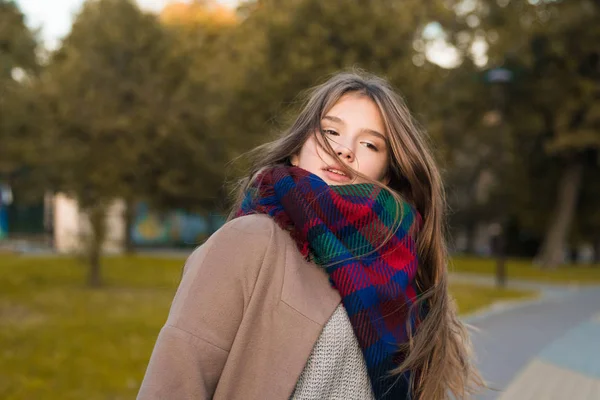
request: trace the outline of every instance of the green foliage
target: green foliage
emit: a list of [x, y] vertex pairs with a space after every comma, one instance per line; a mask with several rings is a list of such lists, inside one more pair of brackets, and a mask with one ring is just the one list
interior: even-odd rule
[[161, 131], [160, 111], [166, 105], [162, 90], [163, 78], [160, 73], [165, 43], [162, 30], [154, 16], [142, 13], [131, 0], [100, 0], [86, 2], [75, 20], [72, 30], [59, 50], [55, 53], [43, 79], [44, 101], [49, 107], [49, 125], [45, 134], [51, 137], [53, 174], [59, 189], [74, 194], [84, 208], [120, 196], [128, 198], [138, 194], [144, 186], [144, 182], [152, 176], [151, 164], [156, 138]]
[[450, 220], [453, 226], [474, 229], [476, 224], [496, 221], [502, 212], [507, 212], [506, 201], [506, 188], [502, 186], [511, 165], [511, 145], [506, 125], [501, 122], [502, 112], [492, 98], [490, 89], [481, 78], [483, 72], [467, 58], [463, 62], [461, 66], [448, 72], [435, 88], [431, 98], [444, 100], [431, 102], [427, 127], [435, 139], [439, 150], [438, 158], [445, 171], [444, 177], [451, 211]]
[[309, 0], [287, 2], [257, 1], [234, 35], [228, 65], [243, 65], [231, 86], [232, 97], [227, 109], [227, 123], [222, 126], [233, 135], [238, 135], [247, 148], [272, 138], [272, 131], [281, 132], [280, 125], [286, 122], [286, 113], [293, 114], [298, 108], [298, 94], [324, 80], [331, 73], [356, 67], [385, 76], [404, 94], [413, 108], [425, 108], [428, 85], [433, 83], [432, 77], [439, 73], [439, 68], [424, 61], [423, 48], [415, 50], [414, 41], [422, 38], [422, 31], [427, 23], [433, 20], [446, 18], [448, 11], [437, 1], [429, 2], [426, 8], [421, 1], [405, 1], [401, 4], [395, 1], [379, 0], [365, 2], [345, 0], [332, 2]]
[[[456, 32], [457, 37], [466, 36], [484, 41], [488, 45], [486, 69], [501, 66], [512, 71], [513, 81], [489, 89], [485, 98], [496, 95], [497, 107], [501, 106], [507, 126], [504, 133], [498, 132], [495, 136], [505, 136], [507, 141], [504, 145], [492, 136], [483, 137], [483, 142], [494, 150], [494, 156], [487, 162], [498, 185], [491, 198], [498, 199], [498, 194], [505, 196], [500, 202], [485, 205], [485, 210], [504, 209], [517, 219], [519, 226], [537, 234], [548, 232], [546, 248], [555, 249], [558, 256], [541, 255], [544, 262], [559, 258], [571, 232], [571, 213], [577, 203], [564, 200], [579, 196], [581, 191], [596, 184], [587, 173], [581, 185], [569, 185], [559, 178], [583, 163], [588, 171], [600, 172], [598, 160], [600, 137], [598, 119], [600, 80], [599, 70], [600, 56], [597, 44], [600, 39], [600, 28], [597, 22], [600, 9], [597, 2], [588, 0], [566, 1], [542, 1], [538, 2], [485, 0], [474, 2], [463, 2], [462, 17], [471, 20], [471, 29]], [[580, 208], [576, 224], [595, 212], [592, 205], [584, 210]], [[587, 224], [588, 240], [599, 237], [600, 225], [592, 230]], [[458, 207], [470, 216], [472, 210], [477, 214], [477, 207]], [[462, 88], [472, 95], [476, 93], [476, 85], [472, 84], [470, 88]], [[502, 153], [510, 156], [503, 164], [495, 162], [502, 159]], [[469, 176], [478, 170], [466, 168], [464, 172]], [[470, 69], [469, 64], [463, 64], [457, 71]], [[465, 177], [459, 167], [451, 171]], [[485, 153], [477, 152], [472, 158], [479, 159]], [[465, 115], [465, 111], [458, 111], [459, 117]], [[464, 139], [472, 139], [473, 135], [469, 133]], [[480, 221], [482, 216], [476, 215], [473, 219]], [[466, 146], [458, 145], [458, 149], [466, 150]], [[448, 107], [457, 111], [453, 104]], [[583, 230], [575, 226], [575, 231]]]
[[545, 149], [551, 155], [566, 155], [575, 154], [588, 150], [597, 150], [600, 145], [599, 115], [600, 99], [597, 94], [599, 82], [598, 66], [600, 62], [597, 44], [600, 39], [600, 29], [596, 23], [600, 12], [597, 2], [586, 0], [565, 2], [541, 2], [535, 7], [529, 6], [526, 14], [516, 6], [507, 8], [505, 12], [514, 17], [516, 13], [522, 14], [516, 20], [521, 21], [520, 38], [512, 44], [520, 50], [505, 54], [512, 68], [520, 70], [521, 74], [518, 85], [514, 85], [514, 105], [511, 109], [516, 118], [532, 121], [526, 127], [537, 124], [539, 134], [547, 135]]
[[[370, 1], [260, 0], [243, 2], [236, 15], [210, 12], [211, 2], [197, 2], [185, 13], [173, 8], [171, 19], [141, 12], [133, 0], [88, 0], [76, 17], [72, 30], [52, 57], [40, 79], [36, 78], [35, 35], [24, 28], [22, 16], [11, 2], [0, 0], [0, 18], [7, 21], [0, 29], [0, 43], [8, 43], [9, 52], [0, 53], [0, 66], [4, 66], [0, 96], [0, 174], [8, 175], [27, 167], [28, 186], [48, 187], [73, 193], [86, 209], [122, 196], [130, 203], [141, 198], [160, 208], [179, 208], [202, 212], [225, 208], [226, 193], [222, 183], [239, 172], [229, 163], [237, 156], [280, 133], [300, 106], [298, 94], [339, 70], [359, 67], [386, 77], [404, 95], [415, 116], [430, 133], [445, 174], [454, 225], [472, 230], [476, 224], [511, 218], [530, 233], [542, 235], [556, 213], [557, 181], [567, 164], [584, 164], [584, 178], [573, 240], [598, 240], [600, 228], [593, 176], [599, 172], [600, 117], [598, 91], [598, 4], [590, 0], [525, 2], [521, 1], [374, 0]], [[432, 22], [443, 28], [444, 38], [458, 49], [462, 62], [455, 69], [445, 70], [426, 60]], [[493, 85], [483, 79], [487, 69], [501, 65], [512, 70], [514, 78], [508, 85]], [[487, 44], [487, 65], [480, 64], [470, 52], [472, 44]], [[17, 66], [23, 68], [29, 78], [17, 83], [7, 71]]]
[[74, 194], [84, 206], [119, 197], [135, 200], [143, 199], [161, 208], [183, 208], [196, 211], [212, 211], [223, 196], [220, 192], [224, 176], [225, 164], [230, 158], [226, 148], [226, 141], [213, 121], [216, 108], [223, 104], [221, 90], [215, 77], [219, 65], [207, 61], [214, 58], [221, 44], [220, 39], [226, 28], [220, 30], [210, 24], [188, 26], [160, 24], [155, 15], [143, 14], [131, 0], [99, 0], [86, 2], [61, 48], [56, 52], [44, 78], [45, 102], [51, 106], [49, 130], [54, 144], [61, 143], [52, 165], [60, 189]]
[[37, 46], [36, 35], [25, 26], [23, 14], [12, 1], [0, 0], [0, 182], [5, 180], [13, 183], [26, 169], [36, 164], [36, 144], [39, 115], [34, 101], [36, 94], [32, 89], [31, 80], [37, 74], [39, 67], [36, 54]]
[[[0, 255], [0, 376], [0, 398], [10, 400], [37, 398], [52, 399], [107, 399], [134, 398], [141, 382], [153, 347], [161, 327], [164, 323], [181, 274], [184, 258], [114, 257], [104, 259], [107, 287], [100, 290], [88, 290], [82, 285], [84, 270], [74, 259], [59, 257], [26, 257]], [[491, 288], [478, 288], [466, 285], [455, 285], [451, 289], [461, 311], [466, 313], [500, 299], [523, 296], [521, 292], [501, 291]]]
[[26, 27], [24, 20], [24, 16], [15, 3], [9, 0], [0, 0], [0, 82], [3, 86], [9, 82], [13, 82], [13, 72], [15, 68], [19, 68], [29, 73], [34, 73], [38, 68], [38, 61], [35, 53], [37, 46], [36, 34]]
[[222, 24], [203, 17], [183, 23], [165, 23], [164, 30], [169, 46], [163, 53], [164, 65], [160, 72], [165, 82], [162, 94], [168, 106], [160, 113], [163, 132], [156, 142], [154, 157], [151, 161], [154, 176], [148, 180], [148, 186], [145, 190], [151, 203], [161, 208], [183, 208], [187, 210], [206, 212], [221, 208], [224, 199], [223, 182], [226, 178], [227, 164], [232, 159], [232, 150], [237, 144], [237, 137], [225, 135], [223, 126], [227, 121], [218, 119], [218, 115], [224, 113], [228, 93], [226, 85], [230, 78], [226, 73], [237, 73], [222, 64], [223, 52], [228, 46], [228, 38], [235, 25]]

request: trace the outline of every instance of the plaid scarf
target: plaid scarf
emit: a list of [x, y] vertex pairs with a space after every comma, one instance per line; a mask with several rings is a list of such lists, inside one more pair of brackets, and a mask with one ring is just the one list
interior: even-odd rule
[[[417, 322], [415, 316], [409, 316], [409, 308], [417, 298], [417, 290], [414, 280], [418, 266], [415, 244], [415, 239], [420, 223], [420, 216], [413, 206], [405, 202], [399, 204], [389, 192], [371, 184], [359, 184], [330, 186], [317, 176], [297, 167], [277, 166], [260, 174], [248, 191], [236, 216], [260, 213], [269, 215], [284, 229], [289, 231], [304, 256], [325, 268], [332, 284], [339, 292], [362, 351], [376, 399], [411, 399], [409, 385], [410, 371], [391, 377], [389, 372], [403, 361], [404, 357], [399, 351], [399, 345], [407, 343], [407, 322], [409, 317], [414, 330]], [[398, 211], [400, 224], [395, 223]]]

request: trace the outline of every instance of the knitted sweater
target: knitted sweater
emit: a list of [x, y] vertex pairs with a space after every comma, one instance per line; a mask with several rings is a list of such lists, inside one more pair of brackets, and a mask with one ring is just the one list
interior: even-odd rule
[[290, 399], [295, 400], [315, 400], [320, 399], [343, 400], [369, 400], [374, 398], [363, 355], [344, 307], [340, 304], [327, 323], [315, 345]]

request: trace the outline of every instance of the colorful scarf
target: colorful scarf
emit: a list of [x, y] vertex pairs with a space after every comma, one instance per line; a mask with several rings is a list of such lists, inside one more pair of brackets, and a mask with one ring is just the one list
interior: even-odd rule
[[[317, 176], [297, 167], [277, 166], [260, 174], [248, 191], [236, 216], [260, 213], [269, 215], [284, 229], [289, 231], [304, 256], [325, 268], [332, 284], [339, 292], [362, 351], [376, 399], [411, 399], [409, 386], [410, 372], [390, 377], [390, 371], [405, 359], [398, 351], [399, 345], [407, 343], [407, 322], [410, 317], [413, 330], [418, 322], [414, 316], [409, 316], [409, 308], [417, 298], [417, 290], [414, 279], [418, 268], [415, 239], [420, 223], [420, 216], [413, 206], [405, 202], [398, 203], [389, 192], [371, 184], [359, 184], [330, 186]], [[394, 224], [399, 211], [400, 223]], [[380, 247], [388, 237], [388, 241]]]

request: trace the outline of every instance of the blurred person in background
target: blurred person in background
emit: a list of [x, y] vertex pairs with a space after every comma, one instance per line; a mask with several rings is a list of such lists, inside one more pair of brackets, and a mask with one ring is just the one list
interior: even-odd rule
[[472, 362], [468, 332], [459, 320], [448, 292], [447, 255], [444, 236], [445, 202], [440, 176], [424, 135], [417, 127], [401, 97], [381, 78], [360, 72], [337, 74], [313, 90], [293, 124], [281, 137], [254, 150], [252, 166], [238, 188], [236, 202], [228, 222], [189, 257], [167, 321], [159, 335], [137, 398], [144, 399], [430, 399], [465, 398], [485, 385]]

